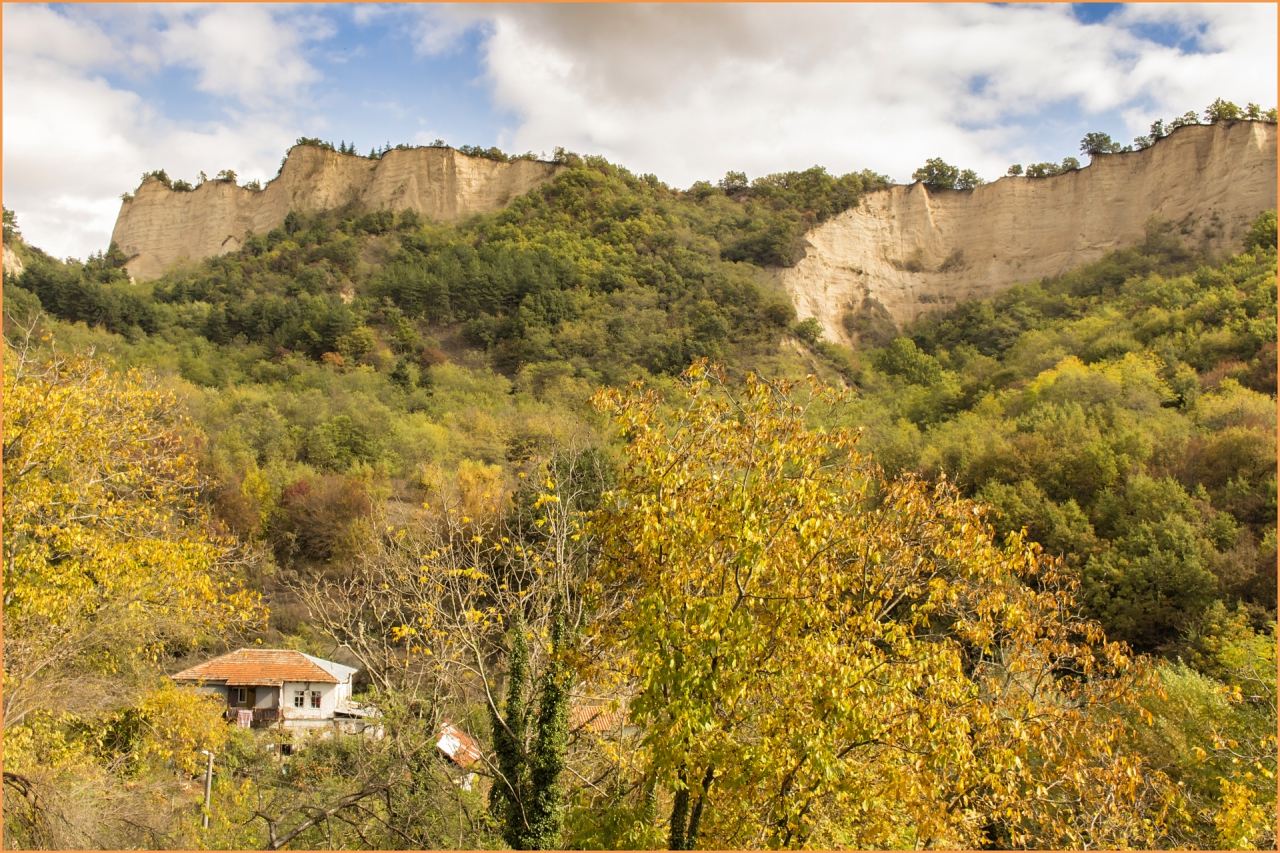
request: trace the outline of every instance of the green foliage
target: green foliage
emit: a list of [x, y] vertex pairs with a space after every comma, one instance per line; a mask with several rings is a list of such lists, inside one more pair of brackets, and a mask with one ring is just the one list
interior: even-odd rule
[[1148, 697], [1143, 703], [1150, 716], [1148, 725], [1134, 728], [1143, 751], [1166, 767], [1186, 793], [1190, 817], [1182, 843], [1192, 847], [1227, 849], [1267, 849], [1274, 846], [1275, 827], [1276, 731], [1276, 648], [1274, 628], [1256, 632], [1243, 610], [1232, 610], [1219, 602], [1209, 609], [1185, 639], [1186, 658], [1161, 666], [1161, 693]]
[[1082, 603], [1113, 634], [1145, 650], [1168, 649], [1216, 600], [1243, 601], [1258, 615], [1274, 608], [1275, 452], [1275, 285], [1274, 214], [1263, 214], [1245, 236], [1250, 253], [1205, 266], [1180, 245], [1167, 223], [1150, 222], [1145, 243], [1058, 278], [1015, 288], [991, 300], [966, 303], [943, 315], [921, 321], [886, 347], [863, 357], [861, 421], [867, 426], [867, 443], [890, 469], [946, 476], [996, 507], [995, 530], [1002, 535], [1023, 529], [1070, 565], [1082, 581]]
[[973, 189], [986, 183], [986, 181], [979, 177], [975, 171], [971, 169], [963, 169], [957, 179], [955, 188], [963, 190]]
[[458, 148], [458, 152], [467, 156], [492, 160], [499, 162], [508, 162], [512, 158], [496, 147], [485, 148], [478, 146], [463, 145]]
[[1268, 249], [1275, 250], [1277, 245], [1277, 217], [1275, 211], [1267, 211], [1253, 222], [1248, 233], [1245, 238], [1244, 245], [1245, 251], [1254, 252], [1264, 251]]
[[912, 175], [912, 179], [937, 188], [955, 188], [961, 174], [960, 169], [947, 163], [940, 158], [929, 158], [923, 167], [916, 170]]
[[501, 714], [490, 706], [490, 716], [498, 773], [490, 789], [490, 810], [500, 820], [504, 839], [515, 850], [559, 849], [564, 822], [565, 788], [560, 778], [565, 768], [568, 728], [569, 673], [558, 656], [564, 653], [565, 629], [563, 620], [557, 617], [553, 626], [551, 659], [546, 663], [539, 682], [536, 716], [526, 702], [529, 678], [529, 654], [523, 618], [518, 613], [511, 621], [507, 698]]
[[936, 188], [970, 190], [985, 183], [973, 169], [960, 169], [947, 163], [940, 158], [932, 158], [927, 160], [925, 165], [914, 172], [912, 176], [913, 180], [922, 182], [929, 186]]
[[[1214, 102], [1207, 107], [1204, 112], [1205, 124], [1212, 124], [1222, 121], [1233, 121], [1244, 117], [1245, 113], [1235, 104], [1218, 97]], [[1251, 105], [1254, 109], [1255, 115], [1258, 111], [1256, 105]]]
[[749, 185], [746, 174], [742, 172], [728, 171], [723, 179], [718, 182], [717, 186], [726, 193], [730, 193], [746, 189]]
[[1028, 165], [1025, 172], [1027, 178], [1036, 178], [1051, 177], [1079, 169], [1080, 165], [1078, 160], [1073, 157], [1067, 157], [1059, 164], [1048, 162], [1036, 163]]
[[159, 169], [143, 175], [142, 180], [145, 181], [149, 178], [153, 178], [157, 180], [165, 186], [171, 189], [173, 188], [173, 183], [164, 169]]
[[296, 140], [295, 145], [317, 147], [326, 150], [335, 150], [331, 142], [324, 141], [318, 138], [300, 137]]
[[817, 343], [821, 339], [823, 332], [821, 323], [817, 318], [809, 317], [797, 324], [793, 330], [796, 337], [808, 344], [812, 345]]
[[1099, 155], [1121, 152], [1123, 146], [1112, 140], [1109, 134], [1101, 132], [1090, 132], [1085, 135], [1080, 144], [1080, 151], [1093, 158]]

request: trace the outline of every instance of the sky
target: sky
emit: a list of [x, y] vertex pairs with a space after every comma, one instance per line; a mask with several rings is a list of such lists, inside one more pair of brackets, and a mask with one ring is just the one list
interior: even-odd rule
[[288, 147], [301, 135], [354, 144], [361, 153], [388, 143], [473, 145], [549, 155], [556, 146], [592, 154], [681, 188], [737, 170], [753, 177], [820, 164], [836, 175], [869, 168], [905, 184], [927, 158], [938, 157], [994, 181], [1011, 165], [1076, 157], [1083, 134], [1100, 130], [1127, 144], [1155, 121], [1203, 109], [1216, 98], [1276, 106], [1277, 10], [1275, 4], [519, 4], [511, 5], [359, 4], [7, 4], [3, 6], [3, 204], [16, 212], [24, 237], [57, 257], [82, 257], [107, 248], [121, 198], [154, 168], [191, 181], [230, 168], [244, 180], [273, 178]]

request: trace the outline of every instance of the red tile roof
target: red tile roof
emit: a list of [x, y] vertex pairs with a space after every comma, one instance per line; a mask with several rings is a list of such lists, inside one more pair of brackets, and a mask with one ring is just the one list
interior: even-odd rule
[[571, 731], [576, 731], [584, 728], [591, 731], [599, 733], [620, 731], [627, 722], [628, 713], [626, 707], [620, 707], [616, 710], [610, 710], [609, 704], [575, 704], [570, 706], [569, 715], [569, 727]]
[[189, 681], [222, 682], [230, 686], [279, 686], [286, 682], [339, 683], [338, 679], [300, 652], [290, 650], [250, 649], [246, 648], [225, 654], [187, 669], [173, 676], [174, 681]]

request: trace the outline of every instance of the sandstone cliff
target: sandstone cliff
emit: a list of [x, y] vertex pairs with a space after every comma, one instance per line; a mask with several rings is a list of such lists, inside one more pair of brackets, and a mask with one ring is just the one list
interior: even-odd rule
[[0, 257], [2, 257], [2, 274], [4, 281], [15, 279], [23, 272], [24, 267], [22, 262], [18, 255], [6, 246], [0, 246]]
[[931, 190], [918, 183], [866, 195], [861, 205], [826, 222], [807, 235], [806, 256], [795, 267], [776, 271], [794, 301], [799, 318], [817, 317], [830, 341], [852, 342], [849, 327], [880, 318], [899, 324], [967, 299], [988, 297], [1013, 285], [1057, 274], [1143, 240], [1145, 222], [1154, 215], [1174, 223], [1190, 245], [1220, 251], [1237, 251], [1244, 230], [1261, 211], [1277, 207], [1277, 125], [1260, 121], [1183, 127], [1146, 150], [1098, 157], [1087, 168], [1052, 178], [1004, 178], [971, 191]]
[[123, 203], [111, 238], [130, 259], [127, 271], [137, 279], [155, 278], [180, 259], [198, 260], [238, 249], [246, 232], [263, 233], [281, 224], [290, 210], [312, 213], [354, 204], [359, 210], [413, 210], [440, 221], [494, 210], [552, 177], [564, 167], [545, 162], [522, 160], [505, 162], [469, 157], [449, 148], [392, 149], [377, 160], [301, 145], [291, 149], [279, 175], [260, 191], [252, 191], [228, 182], [209, 181], [192, 191], [173, 191], [154, 178], [145, 179], [132, 198]]

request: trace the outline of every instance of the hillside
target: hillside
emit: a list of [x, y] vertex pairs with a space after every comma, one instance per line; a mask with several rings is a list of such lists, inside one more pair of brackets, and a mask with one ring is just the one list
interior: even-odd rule
[[900, 324], [969, 299], [989, 297], [1015, 284], [1058, 275], [1099, 258], [1107, 251], [1129, 247], [1144, 239], [1144, 224], [1151, 215], [1175, 223], [1188, 245], [1215, 252], [1234, 251], [1248, 225], [1260, 212], [1276, 207], [1277, 165], [1276, 124], [1257, 120], [1183, 126], [1144, 150], [1096, 157], [1088, 167], [1049, 178], [1006, 177], [972, 190], [934, 190], [919, 182], [866, 195], [864, 202], [808, 233], [805, 257], [792, 268], [779, 271], [780, 280], [794, 300], [799, 318], [816, 317], [830, 341], [852, 342], [852, 334], [882, 318]]
[[[1110, 155], [1082, 172], [959, 193], [889, 186], [883, 175], [809, 170], [674, 188], [596, 157], [565, 156], [555, 175], [489, 212], [452, 218], [329, 196], [209, 256], [134, 282], [120, 247], [65, 263], [23, 242], [15, 214], [5, 210], [5, 660], [6, 847], [236, 849], [297, 847], [570, 849], [1273, 847], [1276, 698], [1276, 213], [1226, 222], [1230, 181], [1216, 202], [1224, 234], [1139, 211], [1130, 245], [988, 295], [880, 321], [853, 349], [795, 311], [778, 278], [806, 268], [828, 228], [920, 195], [926, 218], [953, 200], [1075, 186], [1143, 155]], [[357, 700], [380, 713], [378, 738], [316, 737], [227, 726], [221, 704], [175, 688], [167, 676], [229, 647], [260, 644], [362, 665]], [[472, 737], [485, 757], [481, 774], [447, 764], [435, 748], [445, 719]], [[226, 182], [174, 193], [159, 179], [143, 183], [151, 201], [266, 197]], [[201, 828], [203, 748], [217, 754], [210, 828]], [[1237, 134], [1238, 125], [1181, 129], [1154, 147]], [[350, 170], [375, 161], [318, 149], [291, 156]], [[1229, 148], [1183, 176], [1231, 171]], [[555, 813], [530, 827], [520, 804]], [[1064, 206], [1060, 224], [1088, 225]]]
[[181, 258], [196, 261], [238, 249], [247, 232], [264, 233], [281, 225], [291, 210], [311, 214], [347, 207], [359, 212], [409, 209], [432, 219], [447, 221], [496, 209], [550, 178], [564, 167], [552, 163], [520, 159], [504, 162], [468, 156], [452, 148], [428, 147], [392, 149], [377, 160], [318, 146], [301, 144], [290, 149], [278, 176], [259, 191], [237, 186], [234, 181], [208, 180], [191, 190], [176, 190], [153, 176], [147, 176], [131, 198], [124, 199], [111, 239], [127, 257], [129, 274], [139, 280], [156, 278]]

